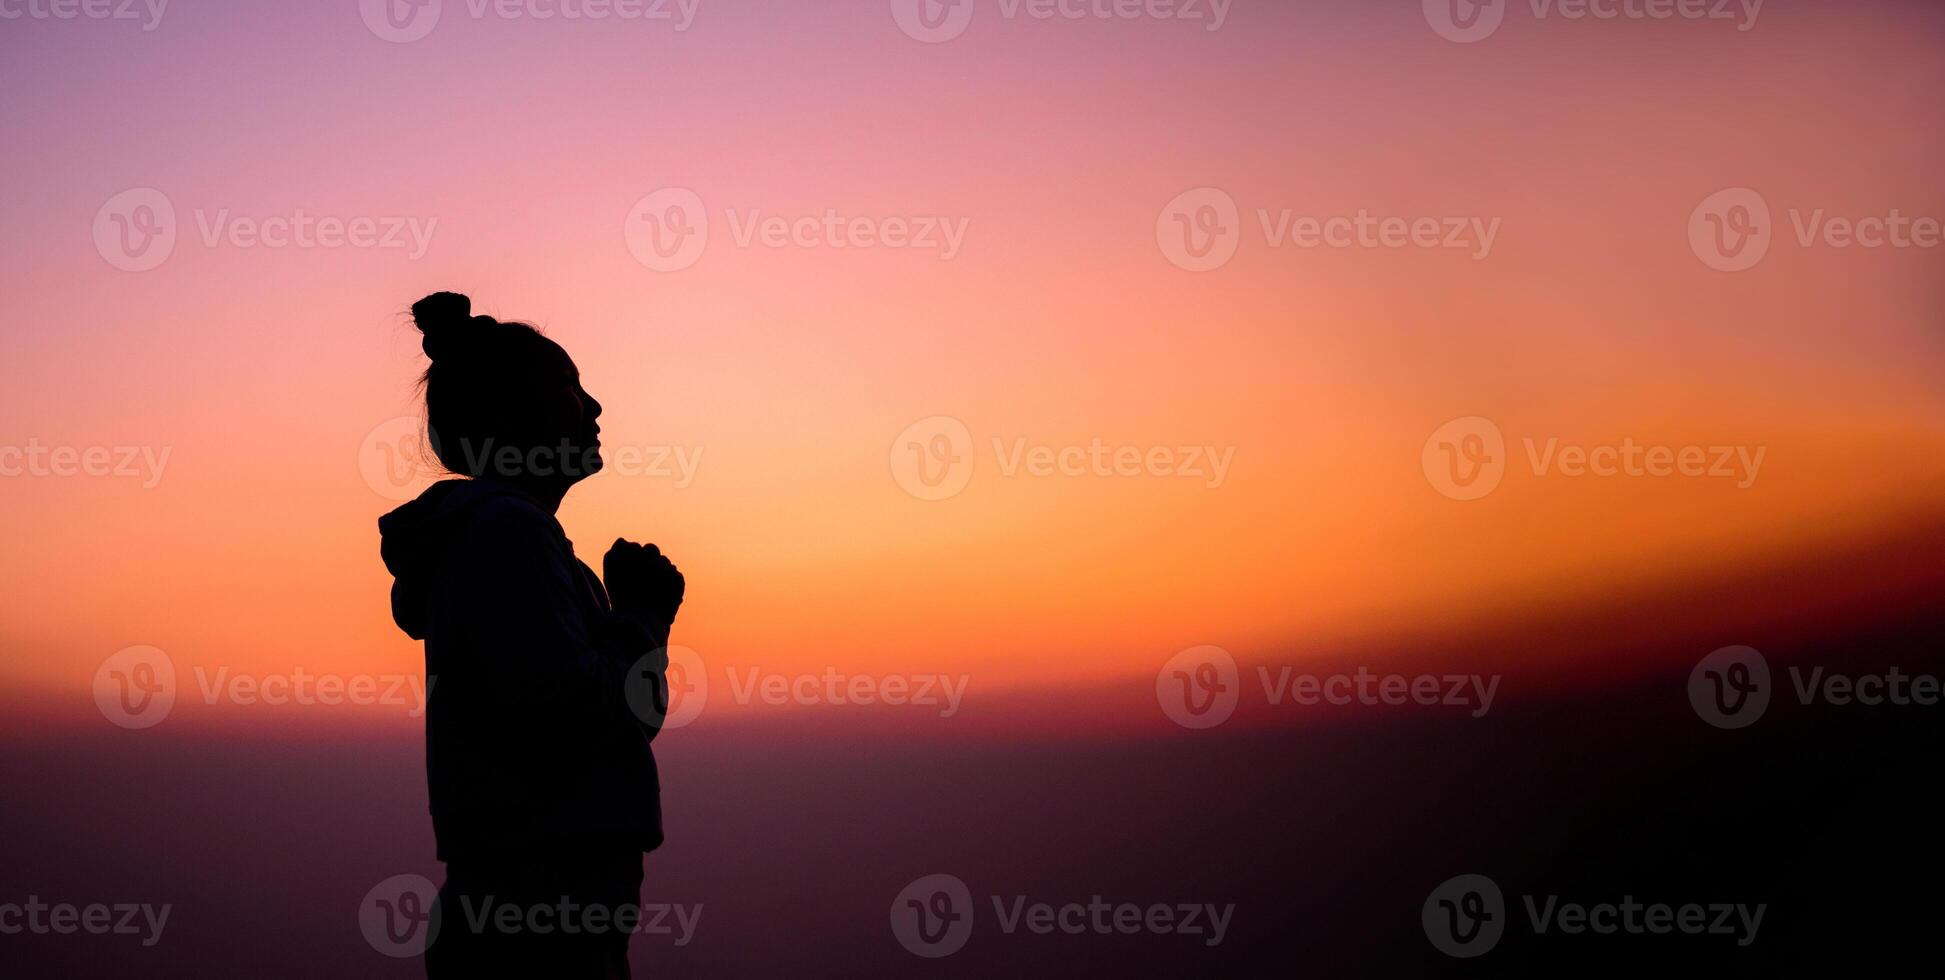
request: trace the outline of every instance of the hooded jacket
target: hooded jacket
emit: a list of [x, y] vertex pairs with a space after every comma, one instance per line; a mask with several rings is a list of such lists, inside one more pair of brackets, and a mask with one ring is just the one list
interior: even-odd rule
[[657, 770], [650, 746], [661, 717], [642, 692], [665, 693], [667, 626], [613, 611], [600, 581], [578, 558], [555, 517], [522, 492], [491, 480], [444, 480], [379, 520], [382, 560], [395, 578], [391, 596], [394, 619], [408, 635], [424, 641], [428, 676], [427, 765], [431, 814], [440, 861], [587, 846], [656, 848], [662, 841]]

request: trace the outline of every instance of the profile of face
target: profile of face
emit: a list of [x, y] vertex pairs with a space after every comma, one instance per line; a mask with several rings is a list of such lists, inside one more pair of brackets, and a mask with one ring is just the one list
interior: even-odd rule
[[563, 454], [562, 474], [570, 484], [598, 472], [605, 465], [600, 453], [598, 420], [603, 407], [582, 385], [579, 371], [570, 356], [556, 344], [548, 342], [555, 356], [544, 363], [541, 392], [533, 404], [536, 426], [544, 431], [542, 447], [561, 446]]
[[497, 478], [560, 491], [600, 470], [603, 464], [599, 451], [601, 404], [583, 387], [577, 366], [563, 348], [530, 325], [471, 315], [469, 298], [457, 293], [435, 293], [413, 305], [413, 318], [425, 336], [424, 349], [433, 362], [425, 376], [428, 435], [438, 459], [453, 473], [478, 478]]

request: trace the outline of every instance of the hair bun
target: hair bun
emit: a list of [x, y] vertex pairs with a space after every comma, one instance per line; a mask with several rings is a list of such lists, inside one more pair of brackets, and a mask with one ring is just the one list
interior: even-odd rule
[[411, 312], [416, 326], [423, 334], [422, 347], [427, 356], [434, 361], [451, 356], [458, 340], [457, 331], [471, 319], [471, 300], [465, 294], [447, 291], [440, 291], [427, 296], [412, 304]]

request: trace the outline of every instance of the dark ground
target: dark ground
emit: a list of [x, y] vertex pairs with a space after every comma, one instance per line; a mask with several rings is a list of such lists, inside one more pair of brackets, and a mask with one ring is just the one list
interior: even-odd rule
[[[1937, 575], [1908, 540], [1894, 563], [1863, 556], [1843, 602], [1804, 603], [1800, 569], [1744, 582], [1733, 610], [1704, 588], [1639, 607], [1522, 626], [1523, 657], [1486, 634], [1451, 639], [1441, 664], [1475, 647], [1514, 664], [1486, 717], [1433, 708], [1246, 711], [1225, 727], [1190, 733], [1159, 718], [1111, 738], [1011, 737], [938, 724], [921, 730], [805, 729], [788, 720], [690, 726], [661, 742], [670, 845], [649, 858], [645, 902], [703, 903], [693, 943], [638, 936], [633, 954], [637, 976], [1274, 975], [1278, 976], [1631, 975], [1666, 964], [1699, 976], [1872, 975], [1892, 963], [1931, 961], [1942, 901], [1936, 784], [1943, 706], [1797, 705], [1786, 684], [1789, 664], [1823, 664], [1828, 671], [1945, 673]], [[418, 961], [380, 958], [360, 938], [356, 907], [374, 882], [410, 870], [438, 879], [425, 812], [420, 741], [408, 727], [380, 737], [263, 725], [219, 738], [182, 729], [127, 733], [104, 726], [13, 741], [0, 750], [0, 900], [174, 903], [164, 940], [145, 950], [131, 937], [0, 935], [0, 976], [420, 976]], [[1535, 935], [1520, 899], [1529, 895], [1571, 902], [1768, 903], [1756, 942], [1743, 949], [1729, 936]], [[1050, 902], [1235, 903], [1227, 937], [1215, 948], [1184, 935], [1005, 935], [992, 912], [991, 895]], [[1701, 722], [1687, 702], [1688, 671], [1704, 652], [1742, 642], [1766, 653], [1778, 687], [1768, 712], [1751, 728], [1724, 732]], [[887, 923], [892, 898], [911, 880], [936, 871], [959, 875], [975, 896], [975, 931], [958, 954], [925, 961], [900, 948]], [[1506, 894], [1507, 933], [1485, 956], [1461, 962], [1434, 950], [1419, 919], [1432, 888], [1463, 872], [1489, 875]], [[1103, 703], [1150, 697], [1133, 691], [1102, 692]], [[1818, 576], [1849, 576], [1842, 561], [1819, 565]], [[1581, 652], [1535, 667], [1553, 647]]]

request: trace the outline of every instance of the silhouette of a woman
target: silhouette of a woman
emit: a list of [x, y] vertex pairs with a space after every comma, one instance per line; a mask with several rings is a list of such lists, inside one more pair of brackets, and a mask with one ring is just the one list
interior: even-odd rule
[[662, 843], [657, 771], [650, 745], [666, 709], [666, 643], [685, 590], [683, 576], [656, 548], [618, 539], [603, 559], [607, 587], [575, 553], [554, 515], [567, 489], [599, 469], [599, 403], [582, 388], [576, 366], [563, 349], [530, 325], [471, 315], [468, 297], [445, 291], [425, 297], [411, 308], [431, 364], [423, 379], [429, 440], [442, 466], [456, 475], [381, 518], [382, 558], [396, 579], [391, 592], [394, 617], [407, 634], [425, 642], [428, 678], [427, 767], [437, 855], [448, 867], [426, 963], [429, 976], [627, 977], [627, 940], [639, 921], [643, 854]]

